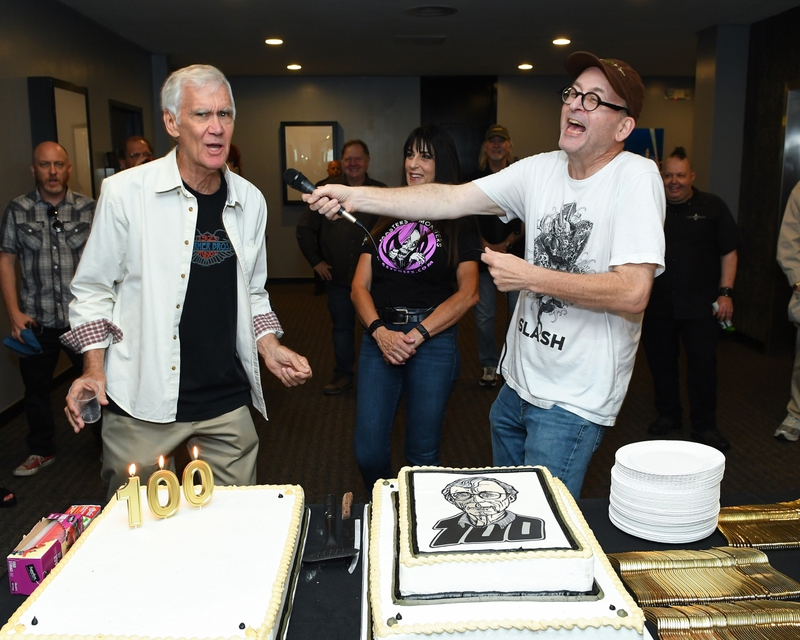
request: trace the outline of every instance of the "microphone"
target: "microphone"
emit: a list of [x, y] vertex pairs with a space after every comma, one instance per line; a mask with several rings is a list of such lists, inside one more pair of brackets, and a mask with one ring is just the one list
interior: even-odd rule
[[[290, 187], [305, 194], [310, 194], [315, 190], [315, 186], [309, 181], [307, 177], [297, 170], [293, 168], [289, 168], [284, 172], [283, 177], [284, 182]], [[341, 216], [352, 223], [358, 223], [357, 219], [340, 206], [337, 214]]]

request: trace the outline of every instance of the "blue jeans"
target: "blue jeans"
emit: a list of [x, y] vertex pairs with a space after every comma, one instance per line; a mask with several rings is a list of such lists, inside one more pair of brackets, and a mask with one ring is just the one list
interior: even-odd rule
[[557, 406], [547, 409], [537, 407], [523, 400], [508, 385], [503, 385], [490, 411], [494, 466], [543, 465], [564, 483], [575, 498], [579, 497], [586, 470], [593, 454], [601, 443], [606, 427], [591, 422]]
[[[496, 292], [497, 291], [490, 273], [486, 271], [479, 274], [479, 302], [473, 307], [476, 326], [477, 336], [478, 356], [481, 367], [497, 367], [499, 362], [499, 350], [495, 336]], [[508, 318], [510, 323], [520, 291], [512, 291], [505, 294], [508, 305]]]
[[332, 334], [335, 360], [334, 374], [354, 378], [355, 350], [355, 324], [356, 316], [354, 307], [350, 296], [352, 287], [345, 285], [335, 284], [331, 282], [326, 282], [328, 309], [332, 320], [333, 326]]
[[[375, 341], [364, 332], [359, 359], [359, 373], [357, 385], [357, 410], [354, 440], [355, 456], [366, 487], [369, 492], [378, 479], [395, 477], [391, 464], [391, 437], [394, 420], [401, 399], [405, 396], [406, 420], [404, 454], [409, 465], [439, 465], [441, 436], [447, 405], [460, 371], [460, 357], [455, 325], [420, 344], [415, 354], [403, 365], [391, 365], [386, 363]], [[408, 332], [414, 325], [387, 325], [388, 329]]]

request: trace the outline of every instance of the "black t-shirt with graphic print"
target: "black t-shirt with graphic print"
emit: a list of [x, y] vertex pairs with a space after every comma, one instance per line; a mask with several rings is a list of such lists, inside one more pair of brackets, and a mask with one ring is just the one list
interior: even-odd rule
[[227, 184], [223, 177], [219, 191], [213, 194], [201, 194], [184, 185], [197, 198], [198, 210], [195, 238], [188, 285], [179, 327], [181, 350], [181, 372], [176, 421], [206, 420], [217, 417], [247, 404], [250, 400], [248, 380], [236, 352], [237, 316], [237, 263], [234, 251], [222, 222], [222, 214], [227, 198]]
[[[361, 253], [371, 253], [373, 268], [371, 294], [376, 307], [404, 307], [422, 309], [438, 306], [453, 294], [457, 268], [447, 259], [447, 237], [429, 221], [416, 221], [400, 220], [391, 224], [377, 240], [379, 252], [376, 256], [373, 244], [365, 242]], [[480, 260], [480, 244], [474, 224], [460, 224], [457, 247], [459, 262]]]

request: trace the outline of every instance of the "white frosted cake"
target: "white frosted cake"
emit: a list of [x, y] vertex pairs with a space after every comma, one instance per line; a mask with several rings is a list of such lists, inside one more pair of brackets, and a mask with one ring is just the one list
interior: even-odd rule
[[573, 636], [579, 640], [601, 638], [640, 640], [645, 637], [644, 615], [621, 584], [566, 487], [541, 467], [458, 469], [424, 467], [402, 469], [397, 480], [379, 481], [374, 488], [370, 554], [370, 599], [375, 637], [419, 638], [439, 634], [463, 634], [465, 638], [510, 638], [536, 631], [543, 635]]
[[190, 506], [182, 495], [178, 512], [170, 518], [158, 520], [148, 510], [144, 486], [142, 490], [143, 525], [129, 529], [126, 503], [112, 500], [40, 586], [0, 630], [1, 640], [42, 640], [55, 637], [75, 639], [148, 638], [154, 640], [170, 638], [265, 640], [280, 638], [288, 622], [304, 528], [304, 493], [300, 486], [215, 487], [212, 499], [200, 509]]

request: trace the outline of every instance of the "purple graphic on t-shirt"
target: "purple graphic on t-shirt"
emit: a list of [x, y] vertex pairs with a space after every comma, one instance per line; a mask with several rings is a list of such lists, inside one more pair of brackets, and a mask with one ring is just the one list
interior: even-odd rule
[[408, 221], [401, 221], [391, 226], [381, 239], [379, 246], [379, 259], [386, 269], [397, 271], [411, 272], [426, 269], [429, 265], [437, 246], [441, 246], [441, 240], [437, 232], [425, 221], [412, 222]]

